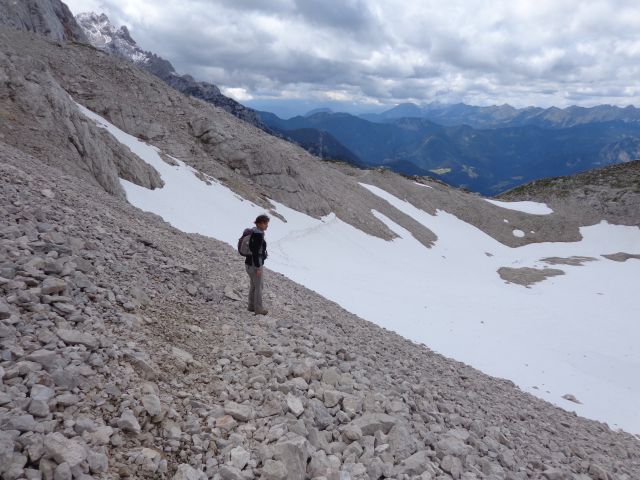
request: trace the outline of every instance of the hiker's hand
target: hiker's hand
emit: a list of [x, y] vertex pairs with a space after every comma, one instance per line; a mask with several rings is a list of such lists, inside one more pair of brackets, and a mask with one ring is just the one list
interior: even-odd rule
[[262, 269], [261, 267], [256, 270], [256, 276], [259, 277], [262, 275]]

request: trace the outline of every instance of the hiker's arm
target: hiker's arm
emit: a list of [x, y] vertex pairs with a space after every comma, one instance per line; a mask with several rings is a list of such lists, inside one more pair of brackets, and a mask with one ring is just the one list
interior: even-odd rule
[[251, 252], [252, 260], [252, 265], [255, 267], [261, 267], [260, 248], [262, 241], [261, 235], [260, 234], [253, 232], [250, 238], [249, 244], [249, 248]]

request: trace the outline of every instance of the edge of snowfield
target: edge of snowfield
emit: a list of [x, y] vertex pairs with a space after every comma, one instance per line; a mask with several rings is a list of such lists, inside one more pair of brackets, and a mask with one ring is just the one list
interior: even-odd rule
[[[640, 276], [640, 261], [614, 262], [601, 256], [618, 252], [640, 253], [640, 228], [603, 223], [581, 229], [583, 241], [570, 243], [538, 243], [516, 248], [507, 247], [480, 230], [441, 210], [433, 216], [375, 186], [360, 184], [435, 232], [439, 239], [431, 250], [423, 246], [407, 231], [377, 211], [373, 213], [400, 237], [390, 242], [366, 234], [330, 215], [318, 220], [272, 201], [274, 207], [287, 221], [273, 218], [267, 237], [270, 246], [268, 267], [319, 293], [357, 315], [491, 375], [511, 380], [524, 390], [568, 410], [636, 434], [640, 434], [640, 382], [637, 373], [640, 369], [640, 324], [637, 320], [640, 298], [636, 291]], [[178, 160], [171, 166], [160, 158], [159, 150], [125, 133], [79, 104], [78, 108], [159, 172], [166, 186], [152, 191], [121, 179], [129, 202], [141, 209], [155, 213], [181, 231], [211, 236], [235, 246], [239, 235], [263, 209], [242, 198], [212, 178], [206, 182], [198, 178], [195, 170]], [[504, 282], [496, 272], [501, 267], [545, 267], [542, 257], [592, 256], [596, 259], [581, 266], [561, 265], [566, 274], [551, 278], [529, 288]], [[582, 403], [572, 403], [562, 396], [572, 394]]]

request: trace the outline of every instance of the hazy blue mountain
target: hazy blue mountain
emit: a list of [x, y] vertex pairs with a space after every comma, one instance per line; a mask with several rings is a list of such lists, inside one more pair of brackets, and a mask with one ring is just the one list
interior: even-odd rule
[[[261, 121], [273, 134], [297, 144], [314, 155], [324, 159], [343, 161], [359, 167], [366, 167], [365, 163], [361, 161], [359, 157], [336, 139], [332, 134], [324, 130], [307, 126], [295, 127], [287, 120], [283, 120], [273, 113], [267, 112], [257, 112]], [[318, 115], [318, 113], [312, 115]]]
[[322, 107], [324, 108], [315, 108], [304, 114], [305, 117], [308, 117], [314, 115], [318, 113], [336, 113], [330, 108]]
[[361, 118], [374, 122], [382, 122], [403, 117], [420, 117], [445, 126], [467, 125], [477, 128], [502, 128], [531, 125], [546, 128], [565, 128], [582, 124], [615, 121], [635, 123], [640, 123], [640, 110], [632, 106], [628, 106], [623, 108], [609, 105], [601, 105], [588, 108], [584, 107], [572, 106], [563, 109], [555, 107], [546, 108], [532, 107], [517, 109], [507, 104], [482, 107], [469, 105], [463, 103], [453, 104], [446, 104], [435, 102], [422, 107], [409, 103], [399, 105], [379, 114], [371, 114], [361, 115]]
[[523, 183], [543, 177], [565, 175], [638, 158], [640, 139], [640, 123], [617, 121], [578, 124], [572, 127], [551, 129], [533, 125], [486, 129], [477, 129], [467, 125], [443, 126], [424, 118], [410, 118], [388, 119], [383, 122], [373, 122], [345, 113], [318, 113], [308, 117], [299, 116], [287, 120], [261, 113], [262, 122], [284, 133], [309, 128], [327, 132], [368, 166], [385, 166], [402, 173], [420, 175], [428, 174], [436, 176], [451, 184], [489, 195], [493, 195]]

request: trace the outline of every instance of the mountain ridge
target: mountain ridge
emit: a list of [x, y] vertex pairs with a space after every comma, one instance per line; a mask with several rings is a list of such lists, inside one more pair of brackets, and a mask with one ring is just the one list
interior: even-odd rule
[[139, 47], [125, 26], [117, 28], [112, 24], [106, 15], [89, 12], [77, 14], [75, 18], [89, 40], [97, 48], [129, 61], [150, 72], [176, 89], [186, 94], [209, 102], [225, 110], [239, 118], [260, 128], [264, 127], [253, 110], [224, 95], [216, 85], [206, 82], [196, 81], [191, 75], [179, 75], [169, 61], [151, 52], [146, 51]]
[[588, 123], [599, 123], [613, 121], [620, 121], [632, 123], [640, 123], [640, 110], [631, 105], [620, 107], [609, 105], [599, 105], [592, 107], [569, 106], [564, 108], [552, 107], [547, 108], [533, 107], [515, 108], [508, 104], [487, 106], [475, 106], [462, 103], [454, 104], [445, 104], [437, 102], [432, 102], [423, 107], [412, 103], [400, 104], [380, 114], [368, 114], [360, 116], [371, 121], [383, 122], [404, 117], [425, 118], [436, 123], [446, 126], [468, 125], [478, 129], [487, 129], [513, 127], [530, 125], [546, 128], [566, 128]]

